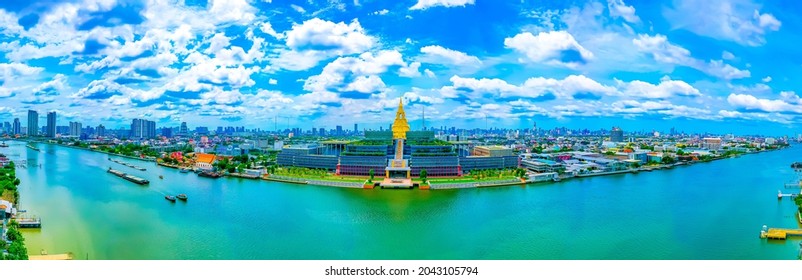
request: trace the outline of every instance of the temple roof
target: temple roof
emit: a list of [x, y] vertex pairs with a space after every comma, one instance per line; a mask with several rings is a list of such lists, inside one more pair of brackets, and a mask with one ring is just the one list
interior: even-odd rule
[[403, 108], [402, 99], [399, 99], [399, 104], [398, 108], [394, 122], [392, 126], [393, 135], [393, 139], [406, 139], [406, 133], [411, 129], [405, 117], [405, 113]]

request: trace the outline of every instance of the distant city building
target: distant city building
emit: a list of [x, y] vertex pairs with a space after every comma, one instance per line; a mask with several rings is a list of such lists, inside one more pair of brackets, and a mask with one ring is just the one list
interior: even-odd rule
[[7, 122], [4, 122], [3, 127], [3, 131], [7, 133], [10, 133], [11, 131], [11, 123]]
[[774, 145], [776, 143], [776, 139], [774, 138], [765, 138], [765, 143], [768, 145]]
[[83, 125], [79, 122], [69, 122], [69, 133], [71, 136], [75, 136], [77, 137], [81, 135], [81, 125]]
[[96, 127], [96, 136], [99, 137], [105, 137], [106, 135], [106, 128], [101, 124]]
[[702, 148], [704, 148], [710, 150], [720, 150], [722, 145], [722, 139], [720, 138], [703, 138]]
[[38, 112], [37, 112], [33, 110], [28, 110], [28, 118], [27, 133], [29, 137], [36, 136], [38, 135]]
[[196, 133], [204, 135], [208, 135], [209, 133], [208, 127], [196, 127]]
[[513, 156], [513, 152], [511, 148], [507, 148], [500, 146], [476, 146], [474, 149], [474, 156], [490, 156], [494, 157], [507, 156]]
[[187, 136], [189, 134], [186, 122], [182, 122], [180, 127], [178, 135], [183, 136]]
[[354, 126], [354, 132], [352, 133], [357, 134], [358, 134], [358, 124], [355, 123]]
[[55, 138], [56, 134], [56, 113], [54, 110], [53, 112], [49, 112], [47, 115], [47, 123], [46, 136], [50, 138]]
[[161, 133], [161, 135], [168, 138], [172, 138], [173, 136], [173, 129], [168, 127], [169, 128], [162, 128]]
[[69, 126], [56, 126], [56, 132], [57, 134], [68, 135], [69, 133]]
[[336, 135], [339, 136], [343, 135], [343, 133], [342, 126], [338, 125], [337, 127], [336, 125]]
[[13, 121], [12, 129], [12, 133], [15, 134], [21, 134], [21, 124], [19, 120], [19, 118], [15, 118]]
[[613, 127], [611, 131], [610, 132], [610, 141], [613, 142], [623, 142], [624, 140], [623, 134], [624, 134], [623, 130], [622, 130], [618, 127]]
[[134, 139], [150, 139], [155, 138], [156, 134], [155, 130], [155, 122], [142, 119], [133, 119], [131, 126], [131, 132], [130, 137]]

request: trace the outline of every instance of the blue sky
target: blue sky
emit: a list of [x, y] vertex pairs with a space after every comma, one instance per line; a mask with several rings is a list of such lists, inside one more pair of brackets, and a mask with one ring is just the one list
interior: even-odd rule
[[72, 121], [116, 127], [129, 124], [132, 118], [154, 119], [158, 126], [174, 126], [185, 120], [191, 126], [243, 126], [273, 129], [277, 118], [279, 125], [306, 128], [335, 126], [373, 128], [390, 125], [399, 97], [404, 100], [413, 129], [419, 129], [424, 108], [428, 126], [491, 127], [529, 128], [535, 120], [540, 127], [607, 128], [617, 124], [627, 130], [669, 130], [778, 134], [801, 134], [802, 100], [797, 92], [802, 71], [802, 57], [797, 55], [800, 42], [800, 7], [793, 1], [722, 0], [624, 1], [620, 0], [566, 1], [415, 0], [405, 1], [335, 0], [323, 1], [233, 0], [137, 1], [115, 0], [77, 0], [73, 1], [7, 1], [0, 2], [0, 121], [25, 120], [27, 110], [58, 111], [60, 125]]

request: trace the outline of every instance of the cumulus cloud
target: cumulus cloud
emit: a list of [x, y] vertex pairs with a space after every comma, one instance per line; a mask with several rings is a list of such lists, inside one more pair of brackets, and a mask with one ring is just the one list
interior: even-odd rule
[[469, 55], [463, 52], [458, 51], [446, 48], [437, 45], [423, 46], [420, 51], [423, 55], [420, 60], [429, 63], [447, 64], [456, 65], [481, 65], [481, 62], [478, 57]]
[[608, 7], [611, 16], [615, 18], [620, 17], [626, 21], [630, 23], [636, 23], [641, 22], [639, 18], [635, 13], [635, 8], [624, 3], [623, 0], [608, 0]]
[[666, 77], [658, 84], [653, 84], [637, 80], [626, 83], [616, 79], [616, 81], [621, 89], [623, 94], [629, 96], [654, 99], [663, 99], [678, 96], [701, 96], [700, 91], [684, 81], [672, 80]]
[[555, 99], [559, 97], [565, 99], [587, 99], [598, 100], [604, 95], [616, 94], [616, 88], [603, 85], [589, 78], [582, 75], [571, 75], [561, 80], [552, 78], [536, 77], [530, 78], [520, 85], [516, 85], [510, 84], [503, 80], [495, 78], [483, 78], [479, 79], [454, 76], [450, 79], [453, 85], [441, 88], [441, 93], [444, 97], [451, 98], [458, 98], [461, 96], [465, 96], [469, 98], [480, 98], [489, 93], [490, 98], [501, 98], [520, 97], [531, 98], [538, 101], [546, 101]]
[[760, 5], [752, 0], [737, 0], [717, 1], [695, 0], [674, 0], [672, 7], [665, 8], [663, 14], [674, 29], [685, 29], [699, 35], [726, 40], [749, 46], [756, 46], [765, 44], [765, 36], [768, 32], [780, 30], [781, 22], [771, 14], [760, 12]]
[[[375, 54], [368, 52], [362, 54], [358, 57], [341, 57], [336, 59], [324, 67], [321, 74], [312, 76], [307, 79], [304, 84], [304, 89], [313, 92], [340, 92], [355, 91], [363, 93], [375, 93], [381, 91], [386, 87], [384, 83], [377, 75], [384, 73], [392, 66], [408, 67], [403, 60], [400, 52], [394, 50], [392, 51], [382, 51]], [[409, 69], [405, 73], [410, 74]]]
[[667, 38], [663, 35], [658, 34], [653, 36], [642, 34], [633, 40], [634, 45], [642, 52], [651, 54], [655, 61], [670, 64], [690, 67], [699, 70], [712, 76], [728, 80], [746, 78], [752, 76], [749, 70], [741, 70], [723, 62], [722, 60], [713, 60], [706, 62], [692, 57], [690, 52], [686, 49], [669, 42]]
[[463, 7], [467, 5], [473, 5], [476, 0], [419, 0], [416, 4], [409, 8], [411, 10], [424, 10], [433, 7], [441, 6], [444, 7]]
[[336, 23], [317, 18], [313, 18], [293, 27], [287, 34], [286, 45], [295, 51], [311, 50], [332, 52], [338, 55], [350, 54], [361, 52], [373, 46], [376, 39], [367, 35], [358, 20], [355, 19], [347, 24], [343, 22]]
[[513, 37], [504, 39], [505, 47], [510, 48], [524, 55], [529, 61], [537, 63], [544, 63], [562, 65], [569, 67], [574, 67], [593, 59], [594, 55], [578, 43], [571, 34], [565, 31], [551, 31], [549, 32], [542, 32], [537, 35], [527, 32], [518, 34]]
[[[802, 104], [799, 103], [799, 97], [793, 93], [785, 93], [782, 99], [770, 99], [758, 98], [752, 95], [746, 94], [736, 94], [732, 93], [727, 98], [727, 102], [731, 105], [742, 111], [756, 111], [769, 112], [792, 113], [802, 114]], [[790, 104], [788, 101], [795, 102]]]

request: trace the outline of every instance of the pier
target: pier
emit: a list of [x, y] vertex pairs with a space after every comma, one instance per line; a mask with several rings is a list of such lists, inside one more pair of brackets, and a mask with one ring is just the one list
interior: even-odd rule
[[29, 260], [73, 260], [74, 258], [72, 253], [56, 254], [47, 254], [47, 252], [43, 251], [41, 255], [29, 255]]
[[41, 218], [16, 218], [15, 220], [19, 225], [20, 228], [41, 228], [42, 224], [41, 223]]
[[149, 184], [149, 181], [145, 179], [135, 176], [124, 173], [120, 171], [109, 168], [107, 172], [132, 182], [142, 185]]
[[760, 234], [760, 238], [766, 239], [785, 240], [790, 237], [802, 237], [802, 229], [795, 229], [773, 228], [768, 228], [767, 230], [765, 226], [764, 227]]

